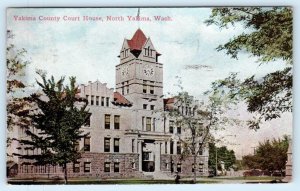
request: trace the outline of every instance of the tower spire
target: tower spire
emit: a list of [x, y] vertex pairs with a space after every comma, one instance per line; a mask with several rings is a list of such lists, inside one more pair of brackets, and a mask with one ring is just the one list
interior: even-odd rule
[[137, 16], [138, 20], [138, 28], [140, 28], [140, 19], [139, 21], [140, 13], [140, 8], [138, 8]]

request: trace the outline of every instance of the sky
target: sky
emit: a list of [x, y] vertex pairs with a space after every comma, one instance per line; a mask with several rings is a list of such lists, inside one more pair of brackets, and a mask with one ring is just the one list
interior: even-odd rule
[[[28, 52], [27, 56], [31, 63], [27, 69], [26, 79], [29, 84], [33, 84], [37, 76], [35, 72], [37, 68], [47, 71], [48, 75], [54, 75], [57, 79], [61, 76], [76, 76], [78, 84], [85, 84], [89, 81], [99, 81], [107, 84], [108, 88], [114, 88], [115, 80], [115, 66], [120, 62], [118, 57], [124, 38], [130, 39], [138, 28], [142, 29], [146, 36], [150, 37], [157, 51], [162, 54], [159, 59], [164, 68], [164, 93], [176, 94], [177, 75], [181, 78], [184, 89], [197, 98], [202, 99], [202, 93], [209, 89], [211, 82], [227, 77], [232, 72], [238, 72], [240, 78], [245, 78], [255, 74], [258, 78], [267, 73], [284, 68], [284, 64], [279, 61], [272, 63], [260, 65], [255, 58], [242, 51], [237, 61], [223, 52], [217, 52], [216, 47], [243, 32], [249, 32], [239, 25], [222, 30], [215, 26], [208, 26], [203, 22], [210, 17], [211, 8], [140, 8], [140, 16], [149, 17], [152, 21], [129, 21], [126, 16], [137, 16], [138, 8], [112, 8], [108, 9], [86, 8], [58, 8], [54, 9], [48, 8], [28, 9], [17, 8], [19, 9], [7, 9], [7, 28], [15, 33], [14, 42], [16, 47], [25, 48]], [[257, 146], [258, 142], [269, 138], [280, 137], [284, 134], [290, 135], [292, 131], [292, 116], [290, 112], [279, 119], [263, 124], [261, 129], [256, 132], [245, 127], [227, 127], [225, 134], [232, 135], [224, 143], [235, 151], [239, 157], [245, 154], [253, 153], [253, 147]], [[102, 17], [103, 21], [82, 21], [83, 16]], [[15, 19], [22, 16], [35, 17], [37, 21], [21, 21]], [[170, 17], [173, 21], [154, 21], [154, 16]], [[237, 112], [244, 117], [251, 117], [242, 106]], [[115, 17], [123, 17], [124, 21], [106, 21], [108, 16]], [[64, 21], [63, 16], [75, 18], [79, 17], [80, 21]], [[59, 21], [40, 20], [48, 17], [60, 17]]]

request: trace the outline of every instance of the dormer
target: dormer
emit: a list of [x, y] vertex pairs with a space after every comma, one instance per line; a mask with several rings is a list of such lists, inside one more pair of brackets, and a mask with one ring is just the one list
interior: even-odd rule
[[153, 44], [150, 38], [149, 37], [143, 46], [142, 49], [142, 54], [138, 57], [144, 57], [141, 59], [149, 59], [156, 62], [158, 61], [158, 56], [162, 55], [161, 54], [157, 52], [153, 45]]
[[123, 60], [128, 58], [133, 55], [131, 53], [130, 50], [130, 48], [129, 47], [126, 39], [124, 39], [122, 47], [120, 51], [120, 55], [118, 57], [121, 59], [119, 60]]

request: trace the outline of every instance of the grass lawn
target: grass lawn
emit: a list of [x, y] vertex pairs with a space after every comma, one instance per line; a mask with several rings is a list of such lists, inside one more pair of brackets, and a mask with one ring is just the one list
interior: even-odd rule
[[272, 176], [274, 177], [268, 176], [247, 176], [245, 177], [214, 177], [214, 179], [219, 179], [234, 180], [268, 180], [270, 181], [275, 180], [279, 180], [285, 178], [283, 177], [276, 177]]

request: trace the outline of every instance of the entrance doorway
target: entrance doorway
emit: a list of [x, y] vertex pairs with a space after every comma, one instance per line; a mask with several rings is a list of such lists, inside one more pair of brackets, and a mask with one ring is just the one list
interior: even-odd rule
[[154, 151], [155, 146], [154, 144], [154, 140], [144, 140], [142, 147], [142, 171], [149, 172], [154, 172], [155, 168], [155, 156]]

